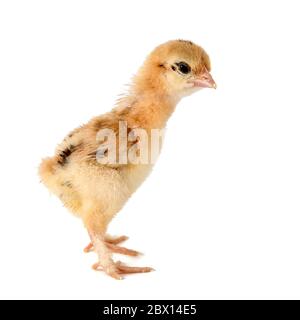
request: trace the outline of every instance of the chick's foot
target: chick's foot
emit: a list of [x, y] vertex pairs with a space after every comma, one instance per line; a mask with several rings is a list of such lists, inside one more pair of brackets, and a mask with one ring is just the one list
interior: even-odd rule
[[[113, 253], [117, 253], [130, 256], [136, 256], [141, 255], [141, 253], [137, 251], [123, 247], [117, 245], [127, 240], [128, 238], [129, 237], [122, 235], [124, 236], [116, 237], [106, 236], [105, 239], [105, 244]], [[89, 252], [94, 251], [94, 247], [91, 241], [84, 249], [84, 252], [88, 253]]]
[[[114, 237], [107, 235], [105, 238], [105, 243], [110, 244], [114, 244], [116, 245], [121, 243], [127, 240], [128, 238], [127, 236], [123, 235], [118, 237]], [[92, 242], [91, 242], [84, 248], [84, 252], [88, 253], [89, 252], [94, 251], [94, 247]]]
[[126, 265], [120, 261], [117, 261], [112, 268], [113, 272], [111, 272], [102, 267], [100, 262], [95, 263], [92, 267], [95, 271], [103, 271], [107, 273], [109, 275], [116, 279], [123, 279], [122, 275], [137, 273], [147, 273], [152, 271], [156, 271], [153, 268], [149, 267], [131, 267]]

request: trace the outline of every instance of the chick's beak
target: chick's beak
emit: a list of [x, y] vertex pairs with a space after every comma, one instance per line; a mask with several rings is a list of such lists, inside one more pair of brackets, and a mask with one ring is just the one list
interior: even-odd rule
[[195, 86], [193, 87], [206, 88], [212, 88], [216, 89], [217, 86], [213, 78], [209, 72], [205, 67], [204, 70], [200, 75], [189, 81], [189, 83], [191, 83]]

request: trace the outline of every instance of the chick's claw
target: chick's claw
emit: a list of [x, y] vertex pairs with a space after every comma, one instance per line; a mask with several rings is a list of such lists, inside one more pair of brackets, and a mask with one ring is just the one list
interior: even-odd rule
[[143, 273], [147, 273], [152, 271], [156, 271], [153, 268], [149, 267], [131, 267], [126, 265], [120, 261], [119, 261], [115, 263], [113, 268], [104, 270], [100, 262], [95, 263], [92, 267], [95, 271], [103, 271], [110, 276], [114, 278], [119, 280], [123, 279], [122, 274], [127, 275], [125, 274]]
[[118, 237], [107, 236], [105, 239], [106, 242], [111, 244], [115, 244], [116, 245], [121, 243], [124, 242], [129, 239], [127, 236], [123, 235]]
[[84, 249], [83, 251], [86, 253], [91, 252], [94, 250], [94, 247], [91, 241]]
[[[124, 235], [118, 237], [106, 236], [105, 239], [105, 243], [108, 245], [112, 244], [115, 245], [119, 244], [128, 240], [128, 237]], [[84, 252], [87, 253], [94, 251], [94, 247], [91, 241], [84, 249]], [[131, 250], [127, 249], [130, 251], [134, 251], [135, 250]], [[138, 255], [137, 253], [136, 255]]]
[[136, 256], [141, 255], [141, 253], [137, 251], [130, 249], [128, 249], [124, 247], [118, 246], [114, 244], [108, 243], [106, 243], [106, 245], [111, 251], [111, 252], [125, 255], [132, 256]]
[[153, 271], [155, 271], [156, 270], [150, 267], [132, 267], [128, 266], [123, 263], [119, 261], [116, 264], [119, 272], [122, 274], [140, 273], [147, 273]]

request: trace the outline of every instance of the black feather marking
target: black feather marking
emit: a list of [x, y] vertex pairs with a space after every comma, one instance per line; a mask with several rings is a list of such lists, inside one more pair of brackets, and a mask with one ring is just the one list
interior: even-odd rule
[[59, 158], [58, 163], [59, 164], [62, 166], [66, 164], [67, 160], [67, 158], [71, 155], [74, 150], [76, 150], [76, 148], [73, 144], [69, 145], [66, 149], [62, 150], [59, 154]]

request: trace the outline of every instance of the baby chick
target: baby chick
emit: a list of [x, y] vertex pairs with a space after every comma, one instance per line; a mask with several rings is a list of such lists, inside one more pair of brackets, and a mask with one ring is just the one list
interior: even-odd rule
[[[108, 275], [116, 279], [122, 279], [122, 274], [146, 272], [153, 270], [147, 267], [130, 267], [120, 262], [115, 262], [112, 257], [113, 252], [133, 256], [138, 255], [137, 251], [131, 250], [117, 245], [128, 238], [124, 236], [113, 238], [107, 235], [107, 227], [111, 220], [122, 208], [126, 202], [146, 178], [152, 168], [153, 163], [149, 161], [145, 163], [128, 161], [129, 152], [134, 145], [138, 146], [141, 141], [139, 134], [133, 134], [129, 140], [130, 132], [138, 128], [150, 135], [152, 129], [163, 129], [181, 98], [197, 91], [202, 88], [217, 88], [210, 72], [210, 61], [206, 52], [199, 46], [189, 41], [179, 40], [173, 40], [158, 46], [148, 57], [133, 79], [131, 86], [126, 96], [120, 99], [116, 107], [110, 112], [92, 119], [86, 124], [72, 131], [57, 148], [54, 156], [43, 160], [39, 168], [39, 174], [43, 183], [47, 186], [49, 190], [59, 197], [63, 203], [72, 213], [81, 218], [89, 234], [91, 242], [85, 249], [86, 252], [93, 250], [97, 253], [98, 261], [92, 268], [103, 271]], [[115, 138], [111, 140], [115, 143], [117, 152], [112, 161], [101, 161], [107, 158], [110, 148], [105, 139], [99, 138], [99, 132], [105, 132], [115, 133]], [[127, 127], [124, 135], [129, 134], [125, 147], [120, 148], [120, 143], [121, 130], [120, 123], [125, 123]], [[151, 143], [150, 137], [144, 146], [148, 148]], [[124, 161], [119, 161], [122, 156]]]

